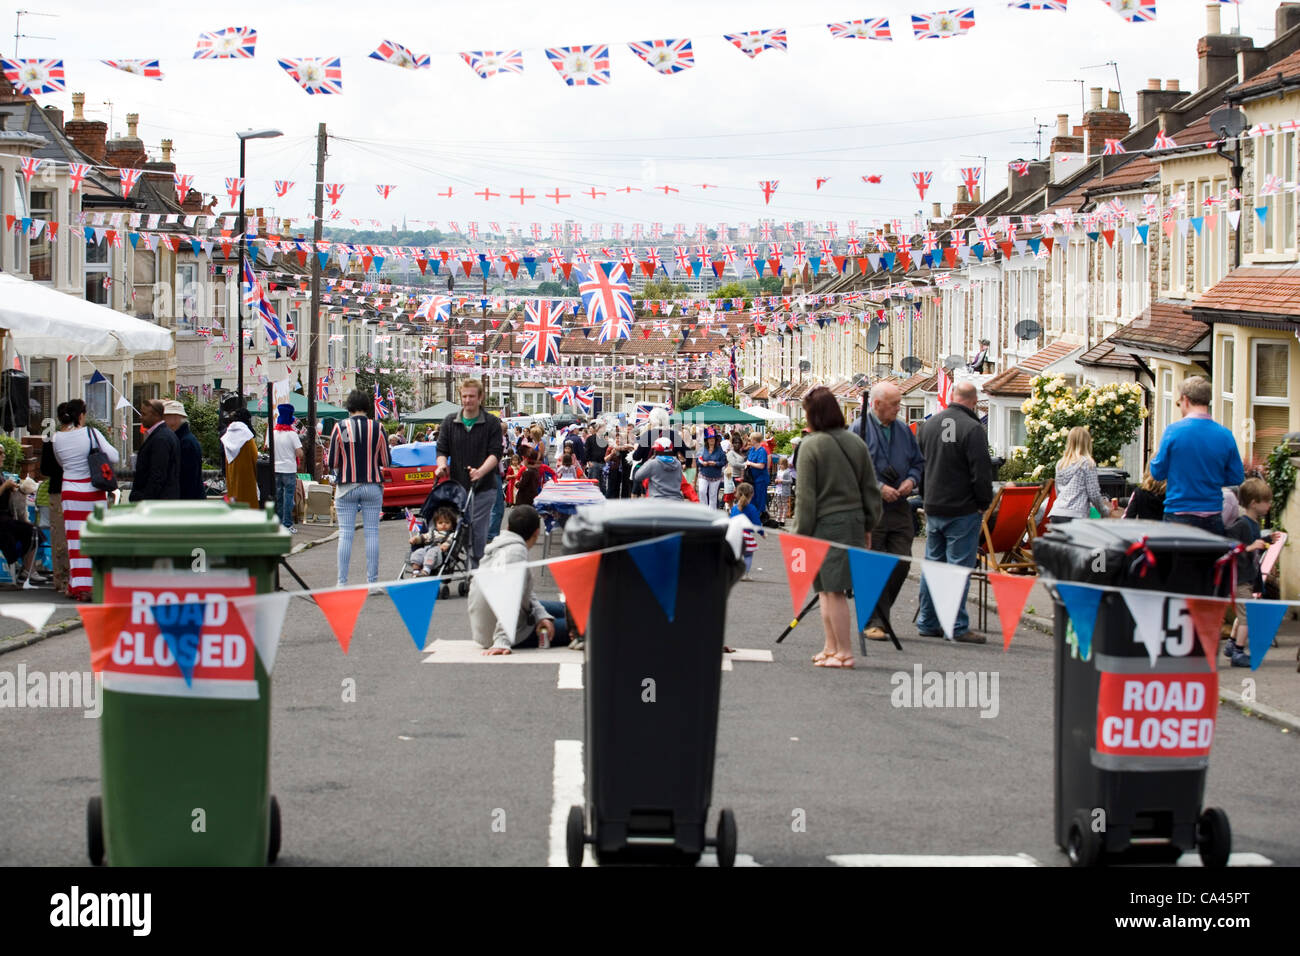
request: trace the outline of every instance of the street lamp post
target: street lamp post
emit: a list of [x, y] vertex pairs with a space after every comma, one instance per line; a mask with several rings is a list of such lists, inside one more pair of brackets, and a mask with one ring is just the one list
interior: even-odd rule
[[[245, 400], [243, 357], [244, 350], [243, 301], [243, 268], [246, 255], [246, 242], [245, 191], [241, 189], [239, 195], [239, 208], [240, 260], [237, 271], [237, 281], [238, 351], [238, 365], [237, 388], [241, 403]], [[248, 139], [265, 139], [283, 136], [280, 130], [272, 129], [237, 131], [240, 143], [239, 164], [239, 176], [242, 181], [245, 177], [245, 144]], [[268, 416], [271, 414], [268, 400]]]

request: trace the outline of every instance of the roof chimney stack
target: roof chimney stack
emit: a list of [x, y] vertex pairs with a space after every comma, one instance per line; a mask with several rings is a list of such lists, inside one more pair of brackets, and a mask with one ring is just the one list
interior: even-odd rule
[[1090, 158], [1102, 154], [1107, 139], [1121, 140], [1128, 135], [1131, 123], [1129, 115], [1119, 109], [1118, 95], [1112, 91], [1107, 98], [1105, 107], [1102, 106], [1102, 90], [1098, 88], [1092, 91], [1093, 107], [1084, 117], [1083, 128], [1087, 153]]
[[1237, 35], [1223, 34], [1221, 30], [1221, 17], [1219, 4], [1211, 3], [1206, 6], [1207, 35], [1198, 40], [1197, 48], [1198, 60], [1198, 86], [1201, 92], [1217, 86], [1237, 76], [1238, 51], [1254, 49], [1253, 39]]
[[101, 121], [86, 120], [84, 116], [85, 93], [74, 92], [71, 97], [73, 108], [73, 118], [64, 124], [64, 134], [75, 147], [96, 163], [104, 163], [106, 156], [106, 144], [107, 124]]

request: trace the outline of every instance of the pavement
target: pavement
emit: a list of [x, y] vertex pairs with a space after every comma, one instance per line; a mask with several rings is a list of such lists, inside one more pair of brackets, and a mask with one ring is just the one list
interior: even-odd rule
[[[873, 642], [851, 672], [815, 668], [808, 657], [821, 646], [821, 622], [814, 612], [780, 645], [774, 641], [794, 614], [775, 535], [761, 541], [752, 582], [737, 583], [729, 598], [725, 641], [742, 652], [723, 662], [710, 832], [721, 806], [735, 810], [743, 865], [1065, 865], [1054, 838], [1052, 642], [1050, 636], [1023, 622], [1008, 652], [996, 638], [981, 647], [918, 637], [909, 622], [918, 599], [915, 576], [905, 585], [894, 615], [904, 650]], [[418, 653], [390, 598], [368, 597], [347, 655], [309, 600], [292, 601], [275, 666], [272, 730], [272, 785], [284, 813], [283, 865], [541, 865], [564, 862], [564, 820], [570, 806], [582, 802], [589, 764], [583, 759], [585, 655], [562, 647], [490, 659], [469, 652], [465, 599], [438, 600], [427, 647]], [[73, 865], [86, 862], [84, 820], [86, 799], [100, 791], [99, 724], [74, 708], [0, 708], [0, 863]], [[1294, 812], [1295, 732], [1224, 706], [1219, 714], [1203, 803], [1225, 808], [1231, 819], [1235, 865], [1300, 865], [1300, 820]], [[900, 707], [896, 688], [920, 667], [925, 672], [974, 672], [995, 691], [982, 706]], [[86, 638], [75, 630], [0, 655], [0, 672], [87, 670]], [[323, 528], [325, 545], [301, 550], [289, 560], [311, 587], [334, 584], [336, 553]], [[381, 578], [394, 577], [406, 552], [402, 522], [383, 523]], [[548, 573], [538, 583], [542, 597], [557, 593]], [[355, 547], [353, 578], [364, 558]], [[1049, 605], [1034, 597], [1036, 616]]]

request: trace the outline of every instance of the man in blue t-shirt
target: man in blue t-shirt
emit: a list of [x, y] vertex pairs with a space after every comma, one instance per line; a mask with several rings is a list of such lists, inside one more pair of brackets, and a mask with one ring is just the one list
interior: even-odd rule
[[1167, 426], [1157, 453], [1149, 465], [1153, 479], [1167, 481], [1164, 520], [1190, 524], [1218, 534], [1224, 534], [1222, 515], [1223, 487], [1240, 485], [1244, 479], [1243, 465], [1233, 433], [1210, 418], [1211, 384], [1205, 377], [1195, 376], [1183, 380], [1178, 404], [1184, 418]]

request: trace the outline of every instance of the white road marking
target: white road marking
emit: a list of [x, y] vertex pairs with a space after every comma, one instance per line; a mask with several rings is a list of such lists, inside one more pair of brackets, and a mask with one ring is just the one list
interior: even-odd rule
[[579, 654], [566, 646], [543, 649], [536, 648], [516, 650], [510, 655], [483, 656], [481, 646], [470, 640], [452, 640], [438, 639], [424, 649], [426, 656], [422, 663], [443, 664], [550, 664], [578, 662], [582, 659]]
[[724, 655], [721, 664], [721, 670], [725, 672], [732, 671], [734, 667], [729, 655]]
[[771, 650], [767, 649], [755, 649], [735, 648], [731, 654], [726, 654], [725, 658], [738, 662], [764, 662], [769, 663], [774, 662], [773, 654]]
[[[1274, 865], [1272, 860], [1260, 854], [1252, 852], [1243, 852], [1241, 853], [1230, 853], [1227, 866], [1232, 867], [1257, 867]], [[1204, 866], [1198, 853], [1190, 852], [1182, 855], [1178, 860], [1177, 865], [1181, 867], [1199, 867]]]
[[558, 668], [557, 689], [575, 689], [582, 690], [584, 686], [583, 681], [583, 667], [582, 663], [574, 661], [560, 663]]
[[850, 867], [1033, 867], [1041, 865], [1035, 859], [1025, 854], [1011, 856], [993, 855], [972, 855], [968, 856], [948, 855], [867, 854], [829, 855], [829, 860], [839, 866]]
[[[575, 805], [581, 806], [585, 804], [585, 774], [583, 758], [583, 742], [579, 740], [556, 740], [554, 748], [553, 783], [553, 804], [550, 824], [548, 866], [555, 867], [567, 867], [566, 830], [570, 808]], [[584, 851], [584, 866], [595, 866], [589, 844]]]

